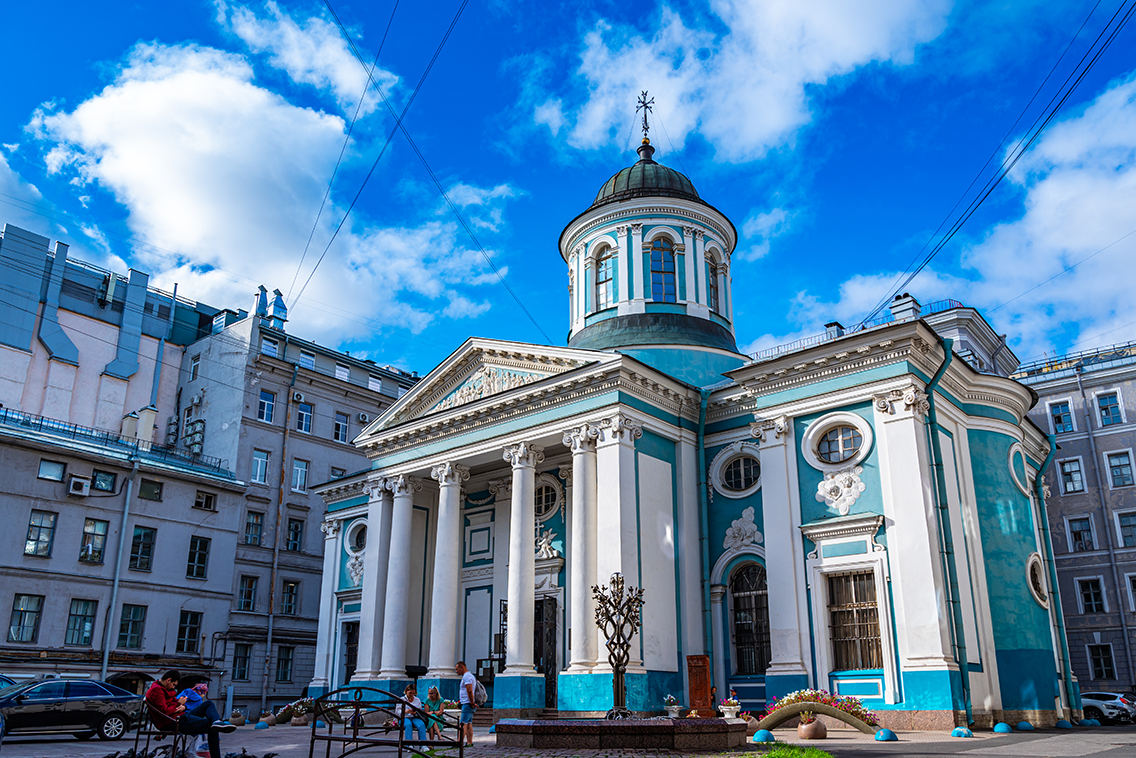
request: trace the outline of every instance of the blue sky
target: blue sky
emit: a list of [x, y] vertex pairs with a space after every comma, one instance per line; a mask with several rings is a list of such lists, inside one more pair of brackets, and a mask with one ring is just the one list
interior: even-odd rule
[[[821, 331], [826, 320], [854, 324], [869, 312], [955, 204], [1006, 134], [1017, 140], [1122, 0], [1102, 0], [1042, 96], [1016, 128], [1012, 126], [1094, 3], [800, 0], [568, 4], [474, 0], [466, 8], [405, 119], [405, 127], [501, 273], [554, 343], [563, 345], [567, 328], [566, 270], [556, 248], [558, 235], [612, 173], [634, 161], [634, 98], [644, 88], [656, 98], [655, 158], [688, 174], [703, 197], [732, 218], [742, 235], [732, 265], [738, 345], [751, 350]], [[406, 139], [397, 134], [302, 296], [297, 296], [394, 125], [372, 89], [359, 106], [366, 79], [322, 2], [288, 2], [26, 3], [7, 7], [0, 67], [7, 73], [0, 116], [0, 219], [73, 244], [72, 254], [120, 271], [131, 265], [152, 274], [156, 285], [219, 307], [248, 307], [257, 284], [292, 294], [292, 332], [354, 353], [424, 373], [470, 335], [544, 342], [450, 213]], [[1136, 338], [1136, 215], [1136, 27], [1128, 27], [1105, 53], [1026, 156], [908, 290], [925, 302], [948, 297], [982, 308], [1022, 359]], [[355, 2], [331, 3], [365, 57], [372, 61], [391, 21], [375, 74], [396, 109], [402, 110], [461, 1], [403, 2]], [[359, 115], [319, 223], [315, 220], [355, 111]]]

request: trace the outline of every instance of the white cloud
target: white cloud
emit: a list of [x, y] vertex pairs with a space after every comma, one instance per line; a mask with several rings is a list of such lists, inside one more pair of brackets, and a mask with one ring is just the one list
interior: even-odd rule
[[[467, 211], [464, 215], [471, 224], [478, 228], [497, 232], [503, 220], [504, 200], [515, 196], [516, 192], [508, 185], [503, 184], [492, 188], [482, 188], [460, 183], [448, 189], [447, 194], [452, 202]], [[438, 211], [439, 215], [450, 213], [448, 208], [440, 207]], [[470, 208], [475, 209], [473, 213], [468, 212]]]
[[[688, 26], [678, 12], [664, 6], [657, 31], [647, 36], [602, 20], [584, 38], [579, 71], [589, 94], [576, 114], [569, 142], [578, 147], [589, 148], [624, 140], [636, 94], [645, 89], [656, 96], [656, 110], [677, 150], [694, 130], [714, 144], [720, 159], [743, 162], [761, 157], [768, 149], [791, 141], [796, 130], [812, 119], [806, 85], [821, 84], [873, 62], [912, 63], [917, 46], [936, 37], [945, 27], [950, 0], [895, 0], [891, 2], [836, 0], [711, 0], [710, 9], [719, 24], [698, 23]], [[727, 29], [721, 36], [703, 29], [720, 24]]]
[[0, 198], [4, 203], [3, 221], [39, 234], [47, 234], [49, 227], [47, 220], [29, 208], [42, 202], [42, 195], [36, 186], [25, 181], [17, 171], [13, 169], [4, 155], [0, 153], [0, 192], [4, 196]]
[[[230, 6], [222, 1], [217, 2], [218, 22], [245, 42], [253, 52], [268, 54], [270, 64], [284, 71], [297, 83], [311, 85], [319, 89], [330, 89], [343, 112], [352, 116], [367, 83], [367, 75], [334, 24], [315, 15], [299, 23], [271, 0], [264, 5], [265, 15], [259, 16], [247, 6], [237, 5]], [[376, 66], [373, 77], [387, 93], [398, 81], [398, 76]], [[379, 94], [370, 91], [359, 112], [361, 117], [375, 110], [380, 103]]]
[[[252, 82], [252, 69], [244, 57], [192, 45], [177, 46], [137, 45], [115, 81], [68, 113], [41, 108], [29, 128], [43, 144], [51, 172], [73, 172], [84, 186], [105, 188], [127, 209], [130, 230], [153, 245], [134, 250], [132, 264], [155, 274], [155, 285], [168, 289], [176, 282], [195, 298], [222, 307], [245, 307], [257, 283], [288, 290], [344, 136], [343, 118], [296, 106]], [[454, 221], [429, 217], [394, 228], [369, 226], [357, 213], [345, 225], [298, 306], [290, 313], [295, 330], [334, 345], [374, 333], [375, 322], [420, 331], [443, 312], [453, 317], [481, 313], [468, 290], [470, 279], [484, 274], [487, 267], [479, 252], [469, 248]], [[460, 196], [490, 220], [512, 191], [507, 185], [486, 189], [461, 184]], [[299, 281], [303, 283], [342, 212], [331, 197]]]
[[763, 212], [753, 211], [742, 225], [742, 235], [743, 241], [748, 247], [740, 244], [734, 255], [742, 260], [751, 262], [760, 259], [769, 253], [771, 246], [771, 240], [789, 230], [791, 214], [783, 208], [779, 207]]
[[567, 123], [563, 111], [561, 99], [549, 99], [540, 105], [534, 108], [533, 118], [535, 123], [544, 125], [548, 127], [553, 137], [557, 136], [562, 128]]

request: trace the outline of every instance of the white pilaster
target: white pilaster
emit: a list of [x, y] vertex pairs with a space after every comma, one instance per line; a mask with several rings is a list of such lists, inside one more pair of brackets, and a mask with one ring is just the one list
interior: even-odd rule
[[440, 678], [454, 675], [454, 664], [461, 657], [457, 650], [458, 607], [460, 582], [459, 574], [463, 552], [463, 534], [461, 512], [461, 484], [469, 479], [469, 468], [459, 464], [447, 462], [433, 467], [431, 475], [440, 485], [436, 535], [433, 583], [431, 602], [429, 663], [427, 677]]
[[633, 289], [632, 294], [633, 300], [638, 301], [637, 312], [644, 312], [643, 303], [646, 298], [644, 287], [644, 270], [642, 250], [642, 223], [630, 224], [631, 232], [628, 254], [632, 259], [632, 267]]
[[590, 591], [596, 583], [596, 515], [597, 509], [596, 446], [599, 430], [591, 425], [586, 424], [564, 432], [563, 444], [572, 450], [573, 499], [572, 504], [572, 538], [569, 544], [570, 556], [569, 588], [571, 593], [570, 616], [571, 641], [569, 670], [574, 672], [589, 671], [596, 664], [595, 604]]
[[[369, 495], [367, 519], [368, 541], [363, 554], [363, 574], [357, 666], [353, 680], [368, 680], [377, 678], [382, 665], [381, 656], [383, 639], [392, 514], [393, 508], [391, 493], [384, 478], [364, 484], [364, 491]], [[327, 578], [327, 570], [325, 565], [325, 582]]]
[[512, 478], [489, 481], [488, 488], [495, 496], [494, 512], [493, 579], [493, 604], [490, 617], [492, 634], [497, 635], [499, 628], [500, 601], [507, 600], [508, 572], [508, 565], [510, 553], [510, 530]]
[[711, 619], [712, 641], [715, 653], [713, 663], [713, 683], [724, 696], [728, 696], [728, 691], [725, 666], [726, 651], [725, 646], [725, 637], [723, 627], [723, 604], [727, 588], [723, 585], [712, 585], [710, 589], [711, 603]]
[[695, 237], [695, 254], [694, 258], [697, 275], [698, 285], [696, 299], [699, 304], [705, 307], [709, 307], [707, 284], [705, 280], [706, 262], [704, 233], [700, 230], [696, 230], [694, 235]]
[[694, 227], [683, 227], [683, 232], [685, 249], [684, 256], [684, 265], [686, 285], [684, 302], [690, 303], [697, 302], [697, 285], [695, 272], [696, 268], [695, 263], [698, 253], [698, 248]]
[[733, 324], [733, 309], [732, 284], [732, 278], [730, 272], [730, 262], [728, 254], [726, 254], [726, 259], [720, 268], [720, 272], [721, 278], [719, 286], [719, 292], [720, 298], [724, 297], [727, 305], [723, 313]]
[[393, 502], [390, 535], [389, 564], [385, 597], [385, 613], [383, 627], [382, 660], [379, 679], [404, 679], [406, 675], [406, 637], [409, 601], [409, 589], [413, 507], [413, 493], [421, 489], [421, 482], [413, 477], [402, 475], [387, 481], [387, 486], [393, 494]]
[[534, 649], [535, 525], [534, 505], [535, 483], [535, 466], [545, 458], [542, 449], [530, 443], [522, 442], [505, 449], [503, 457], [512, 465], [512, 486], [510, 532], [510, 556], [508, 578], [508, 618], [506, 634], [506, 674], [535, 674], [533, 657]]
[[618, 314], [623, 315], [626, 311], [626, 305], [633, 297], [631, 290], [630, 266], [631, 246], [629, 239], [629, 226], [621, 225], [615, 228], [619, 247], [617, 255], [617, 295], [616, 299], [619, 304]]
[[336, 599], [335, 595], [338, 561], [340, 550], [338, 537], [341, 530], [341, 523], [338, 519], [321, 522], [320, 529], [325, 535], [325, 539], [316, 651], [314, 671], [310, 687], [329, 689], [333, 686], [332, 663], [333, 641], [335, 637]]

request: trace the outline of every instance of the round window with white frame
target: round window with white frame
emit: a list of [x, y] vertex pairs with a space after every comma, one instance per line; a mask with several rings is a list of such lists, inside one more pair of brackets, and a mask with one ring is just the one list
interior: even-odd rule
[[348, 527], [344, 536], [343, 546], [345, 551], [352, 556], [360, 554], [365, 550], [367, 535], [367, 521], [364, 519], [355, 519]]
[[834, 412], [821, 417], [808, 426], [802, 441], [802, 453], [811, 466], [821, 471], [832, 472], [858, 465], [870, 452], [873, 439], [872, 428], [863, 417], [851, 412]]
[[758, 445], [750, 442], [740, 441], [727, 446], [712, 459], [709, 472], [711, 484], [718, 493], [726, 497], [736, 499], [747, 497], [761, 488], [761, 470]]
[[534, 497], [534, 516], [538, 523], [544, 522], [553, 516], [561, 507], [564, 501], [563, 491], [560, 480], [552, 474], [542, 473], [537, 476], [535, 484]]
[[1034, 551], [1028, 558], [1026, 564], [1026, 579], [1031, 594], [1036, 602], [1045, 609], [1049, 609], [1049, 600], [1045, 585], [1043, 564], [1040, 555]]

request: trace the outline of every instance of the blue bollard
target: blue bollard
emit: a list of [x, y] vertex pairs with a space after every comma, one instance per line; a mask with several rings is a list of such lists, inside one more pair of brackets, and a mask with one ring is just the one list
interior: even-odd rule
[[763, 729], [759, 729], [753, 736], [752, 741], [755, 743], [773, 743], [777, 741], [773, 733], [769, 730]]
[[875, 741], [899, 741], [897, 736], [891, 729], [883, 728], [876, 732], [875, 737]]
[[322, 729], [326, 728], [326, 724], [324, 722], [317, 720], [315, 723], [315, 727], [318, 729]]
[[1063, 719], [1056, 721], [1055, 728], [1060, 729], [1071, 729], [1073, 726], [1068, 720]]
[[1013, 729], [1009, 724], [1002, 722], [994, 726], [993, 732], [1001, 734], [1008, 733], [1012, 733]]
[[1021, 721], [1015, 726], [1016, 730], [1021, 731], [1033, 731], [1034, 727], [1027, 721]]
[[259, 720], [253, 729], [268, 729], [269, 725], [265, 722]]
[[964, 738], [973, 738], [973, 733], [969, 728], [965, 727], [957, 727], [951, 731], [951, 737]]

